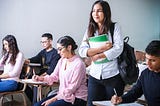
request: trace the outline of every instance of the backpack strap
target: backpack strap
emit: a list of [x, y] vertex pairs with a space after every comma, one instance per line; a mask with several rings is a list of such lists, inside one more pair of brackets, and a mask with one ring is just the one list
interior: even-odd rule
[[113, 44], [114, 42], [113, 38], [114, 32], [115, 23], [111, 23], [110, 30], [112, 41]]
[[[114, 38], [114, 31], [115, 23], [112, 23], [110, 27], [110, 31], [112, 40], [112, 43], [114, 43], [113, 36]], [[128, 43], [129, 39], [129, 36], [127, 36], [123, 39], [124, 41], [124, 42]]]
[[129, 39], [129, 36], [127, 36], [124, 38], [124, 42], [128, 43]]

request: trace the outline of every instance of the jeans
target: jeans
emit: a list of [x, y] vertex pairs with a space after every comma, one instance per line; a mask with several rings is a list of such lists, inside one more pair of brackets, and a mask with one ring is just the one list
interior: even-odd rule
[[4, 81], [0, 80], [0, 92], [14, 91], [17, 90], [18, 86], [18, 85], [17, 81], [11, 80], [2, 80]]
[[99, 101], [106, 100], [110, 100], [113, 95], [116, 93], [114, 93], [114, 89], [115, 87], [118, 96], [121, 96], [123, 93], [125, 84], [124, 83], [120, 75], [119, 74], [115, 76], [107, 79], [103, 79], [99, 80], [94, 78], [95, 77], [89, 76], [88, 89], [88, 105], [86, 106], [95, 106], [92, 103], [92, 101]]
[[[63, 99], [55, 101], [56, 102], [53, 102], [47, 106], [86, 106], [86, 104], [87, 102], [81, 99], [76, 98], [74, 104], [73, 104], [69, 102], [64, 101]], [[52, 95], [50, 96], [45, 98], [33, 105], [36, 106], [41, 106], [42, 103], [47, 100], [55, 96], [56, 95]]]

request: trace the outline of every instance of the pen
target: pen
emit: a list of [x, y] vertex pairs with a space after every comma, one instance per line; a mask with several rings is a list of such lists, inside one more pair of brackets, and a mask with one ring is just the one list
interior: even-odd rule
[[113, 89], [116, 96], [117, 96], [117, 93], [115, 88]]
[[33, 71], [33, 79], [36, 79], [36, 74], [34, 68]]
[[34, 68], [33, 70], [33, 75], [36, 75]]

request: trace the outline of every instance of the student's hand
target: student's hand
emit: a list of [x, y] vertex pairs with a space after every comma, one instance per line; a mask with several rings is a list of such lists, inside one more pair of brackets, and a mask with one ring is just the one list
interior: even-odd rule
[[44, 79], [44, 77], [43, 76], [33, 75], [32, 80], [35, 81], [43, 81]]
[[33, 75], [32, 78], [33, 81], [39, 81], [39, 76], [37, 75]]
[[100, 47], [100, 51], [103, 52], [110, 49], [111, 47], [112, 49], [112, 43], [108, 41], [109, 42], [107, 42], [101, 46]]
[[29, 58], [28, 60], [27, 58], [24, 63], [27, 64], [31, 63], [30, 62]]
[[113, 97], [112, 95], [111, 102], [112, 104], [116, 105], [122, 102], [122, 98], [115, 95]]
[[47, 106], [51, 103], [56, 101], [57, 100], [54, 96], [53, 98], [47, 100], [40, 105], [45, 106]]
[[91, 57], [92, 61], [96, 61], [96, 60], [100, 59], [99, 54], [97, 54]]

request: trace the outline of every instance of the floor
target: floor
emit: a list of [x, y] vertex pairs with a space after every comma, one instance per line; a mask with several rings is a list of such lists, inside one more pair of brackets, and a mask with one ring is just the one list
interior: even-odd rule
[[[24, 105], [24, 102], [21, 96], [19, 95], [14, 95], [14, 100], [11, 101], [11, 96], [6, 96], [3, 102], [3, 106], [24, 106], [26, 105]], [[26, 106], [30, 106], [32, 106], [30, 101], [29, 100], [26, 96], [25, 94], [26, 100], [27, 105]], [[145, 102], [143, 101], [138, 100], [138, 104], [139, 103], [144, 106], [147, 106]]]
[[[11, 100], [11, 96], [9, 95], [5, 96], [5, 98], [3, 100], [3, 106], [25, 106], [24, 103], [23, 99], [21, 95], [16, 94], [13, 96], [13, 100]], [[27, 106], [31, 106], [31, 102], [29, 100], [26, 96], [25, 94], [25, 98], [26, 100]]]
[[[11, 95], [4, 96], [6, 97], [3, 99], [3, 106], [25, 106], [24, 101], [22, 96], [18, 94], [14, 94], [13, 96], [13, 100], [11, 99]], [[48, 87], [43, 87], [42, 90], [43, 88], [42, 93], [42, 98], [46, 97], [48, 95], [52, 95], [56, 93], [58, 88], [59, 84], [54, 84], [56, 85], [52, 86], [52, 88]], [[30, 101], [26, 95], [27, 94], [24, 94], [27, 105], [28, 106], [32, 106], [31, 102]], [[45, 92], [47, 92], [51, 91], [49, 90], [52, 89], [52, 92], [48, 93]]]

